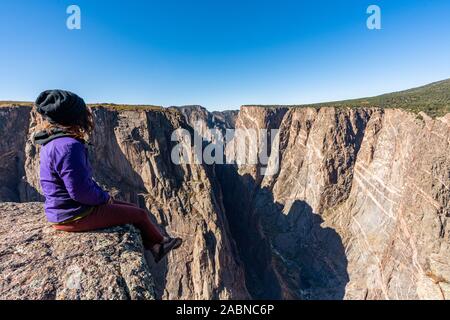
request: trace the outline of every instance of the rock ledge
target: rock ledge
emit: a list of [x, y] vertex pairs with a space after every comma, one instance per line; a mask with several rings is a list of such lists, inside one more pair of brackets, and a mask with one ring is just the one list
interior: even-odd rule
[[118, 227], [95, 232], [83, 233], [67, 233], [56, 231], [46, 222], [41, 203], [0, 203], [0, 299], [154, 299], [153, 280], [148, 266], [143, 254], [143, 248], [139, 232], [132, 226]]

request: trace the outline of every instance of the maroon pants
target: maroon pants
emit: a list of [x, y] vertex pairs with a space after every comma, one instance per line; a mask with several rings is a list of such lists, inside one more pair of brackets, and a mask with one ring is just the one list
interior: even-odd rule
[[80, 232], [89, 231], [127, 224], [132, 224], [141, 231], [144, 246], [147, 250], [151, 249], [153, 245], [163, 242], [163, 236], [159, 230], [151, 221], [146, 210], [139, 208], [132, 204], [116, 200], [114, 200], [114, 204], [106, 204], [95, 207], [93, 211], [88, 216], [76, 221], [64, 224], [54, 225], [55, 229], [68, 232]]

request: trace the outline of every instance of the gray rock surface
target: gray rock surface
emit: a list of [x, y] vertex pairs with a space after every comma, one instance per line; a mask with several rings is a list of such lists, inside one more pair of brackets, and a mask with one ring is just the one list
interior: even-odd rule
[[54, 230], [46, 221], [41, 203], [0, 203], [0, 299], [104, 299], [108, 300], [125, 299], [155, 299], [153, 280], [147, 263], [143, 255], [143, 249], [139, 232], [134, 227], [126, 226], [86, 233], [67, 233]]

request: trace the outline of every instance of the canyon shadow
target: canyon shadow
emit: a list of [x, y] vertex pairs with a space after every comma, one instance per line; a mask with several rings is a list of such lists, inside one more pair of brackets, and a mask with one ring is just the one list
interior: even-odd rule
[[313, 211], [310, 205], [306, 201], [296, 200], [290, 204], [281, 204], [276, 202], [271, 191], [267, 188], [261, 188], [258, 182], [251, 176], [247, 174], [240, 176], [233, 165], [226, 166], [216, 166], [222, 189], [224, 204], [231, 232], [237, 246], [240, 257], [245, 266], [246, 284], [253, 299], [288, 299], [339, 300], [344, 298], [346, 285], [349, 281], [349, 276], [347, 270], [348, 263], [341, 237], [334, 229], [323, 226], [323, 220], [321, 216]]

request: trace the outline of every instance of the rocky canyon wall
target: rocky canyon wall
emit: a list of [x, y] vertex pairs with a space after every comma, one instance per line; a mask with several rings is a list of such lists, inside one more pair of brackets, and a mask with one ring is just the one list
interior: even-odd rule
[[[101, 107], [94, 108], [97, 126], [92, 141], [92, 160], [96, 181], [118, 197], [145, 206], [168, 233], [183, 237], [186, 242], [161, 265], [149, 265], [155, 284], [156, 298], [175, 299], [250, 298], [298, 299], [448, 299], [450, 295], [450, 225], [450, 114], [434, 119], [395, 109], [366, 108], [260, 107], [245, 106], [237, 113], [209, 113], [206, 109], [195, 107], [143, 110], [117, 110]], [[202, 136], [208, 138], [207, 130], [237, 128], [244, 132], [253, 129], [277, 129], [278, 145], [270, 145], [269, 167], [279, 164], [273, 175], [262, 175], [261, 164], [194, 165], [174, 165], [169, 157], [172, 147], [171, 134], [177, 128], [191, 129], [199, 122]], [[26, 202], [40, 200], [38, 177], [38, 151], [26, 135], [35, 123], [27, 107], [0, 108], [0, 127], [3, 138], [0, 142], [0, 174], [2, 181], [0, 188], [0, 201]]]
[[[272, 150], [271, 158], [279, 157], [280, 168], [275, 175], [260, 177], [257, 165], [239, 165], [224, 167], [222, 178], [226, 210], [238, 247], [250, 245], [243, 233], [252, 234], [259, 251], [241, 251], [241, 258], [254, 276], [259, 275], [256, 282], [267, 285], [259, 286], [252, 284], [251, 275], [247, 275], [249, 289], [254, 295], [264, 297], [313, 299], [448, 299], [450, 295], [449, 217], [450, 213], [450, 115], [436, 119], [392, 109], [362, 108], [358, 109], [312, 108], [278, 108], [242, 107], [236, 122], [237, 129], [279, 127], [279, 150]], [[246, 220], [245, 227], [239, 224], [244, 215]]]
[[[147, 110], [118, 111], [100, 107], [94, 109], [96, 128], [93, 136], [90, 155], [96, 179], [100, 185], [119, 198], [147, 207], [156, 221], [172, 236], [181, 236], [184, 240], [183, 246], [161, 263], [150, 267], [155, 284], [156, 298], [171, 299], [248, 299], [243, 268], [237, 254], [234, 242], [230, 236], [221, 198], [220, 188], [215, 188], [214, 171], [202, 165], [174, 165], [170, 158], [170, 153], [176, 142], [171, 140], [171, 133], [178, 128], [189, 128], [181, 114], [174, 110], [153, 109]], [[39, 198], [39, 151], [27, 134], [32, 131], [35, 123], [29, 107], [0, 109], [1, 114], [2, 134], [6, 133], [7, 138], [0, 147], [1, 154], [9, 160], [4, 162], [2, 181], [6, 181], [2, 190], [2, 201], [13, 201], [28, 202]], [[20, 133], [20, 136], [15, 136], [12, 131]], [[18, 190], [28, 190], [19, 193]]]

